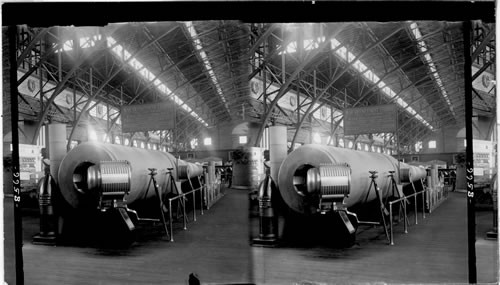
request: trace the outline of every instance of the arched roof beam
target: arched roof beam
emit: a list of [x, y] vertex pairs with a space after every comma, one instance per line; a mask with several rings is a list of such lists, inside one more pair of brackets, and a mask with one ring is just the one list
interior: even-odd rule
[[[256, 145], [260, 140], [266, 124], [270, 117], [274, 108], [277, 104], [278, 101], [286, 92], [299, 73], [311, 62], [315, 59], [315, 58], [330, 42], [326, 40], [320, 44], [318, 48], [310, 52], [304, 60], [304, 61], [299, 64], [296, 69], [292, 74], [280, 88], [277, 95], [269, 107], [267, 112], [261, 121], [259, 130], [257, 134], [256, 141]], [[334, 38], [349, 24], [342, 23], [332, 35], [326, 38]]]
[[17, 82], [17, 86], [19, 86], [25, 80], [36, 70], [44, 63], [46, 62], [51, 55], [55, 53], [55, 51], [59, 49], [63, 44], [64, 43], [56, 43], [55, 45], [48, 50], [46, 50], [44, 54], [41, 57], [36, 64], [31, 67]]
[[[70, 78], [74, 76], [77, 77], [85, 71], [85, 69], [80, 69], [80, 66], [84, 64], [86, 61], [90, 61], [89, 67], [91, 65], [103, 56], [103, 53], [96, 51], [86, 56], [82, 55], [74, 64], [72, 68], [65, 76], [60, 82], [58, 82], [51, 96], [46, 104], [48, 106], [52, 104], [57, 96], [58, 96], [60, 92], [66, 88]], [[40, 131], [42, 125], [49, 111], [49, 108], [44, 108], [44, 111], [39, 115], [38, 121], [36, 125], [32, 143], [35, 143]], [[104, 40], [98, 45], [104, 45]]]
[[495, 27], [493, 26], [491, 30], [489, 32], [483, 39], [479, 45], [474, 51], [471, 57], [471, 62], [474, 62], [477, 58], [480, 53], [484, 50], [487, 45], [488, 45], [495, 35]]
[[26, 57], [32, 50], [43, 37], [48, 33], [50, 28], [44, 28], [36, 34], [23, 51], [17, 59], [17, 68], [19, 68], [21, 64], [24, 60]]
[[[262, 70], [263, 66], [265, 66], [269, 64], [270, 59], [280, 52], [285, 52], [288, 45], [289, 44], [295, 40], [291, 38], [286, 41], [283, 41], [281, 46], [280, 47], [275, 49], [270, 53], [266, 55], [265, 55], [264, 59], [261, 60], [262, 64], [253, 70], [248, 77], [248, 81], [249, 81], [254, 77]], [[342, 24], [342, 25], [339, 32], [344, 28], [348, 24]], [[249, 54], [250, 59], [254, 58], [255, 53], [253, 54]], [[320, 45], [324, 47], [326, 45]], [[338, 34], [337, 32], [335, 35]], [[326, 40], [325, 43], [327, 42]]]
[[404, 28], [400, 27], [387, 35], [369, 47], [361, 53], [355, 58], [337, 75], [331, 80], [325, 88], [325, 90], [313, 99], [310, 105], [302, 117], [301, 121], [300, 121], [291, 143], [291, 150], [293, 150], [295, 141], [297, 137], [298, 133], [304, 122], [306, 117], [308, 116], [313, 107], [325, 94], [332, 85], [346, 72], [354, 65], [354, 63], [367, 54], [367, 53], [381, 44], [386, 40], [398, 33]]
[[248, 53], [249, 55], [249, 57], [253, 57], [256, 51], [263, 42], [270, 36], [273, 31], [279, 27], [279, 25], [277, 24], [273, 24], [263, 33], [262, 33], [252, 46], [250, 48]]
[[[169, 66], [165, 69], [164, 69], [157, 75], [145, 86], [142, 89], [132, 100], [133, 101], [138, 98], [153, 85], [155, 80], [166, 74], [173, 69], [177, 69], [181, 74], [183, 72], [179, 70], [179, 66], [192, 57], [196, 55], [195, 53], [191, 53], [191, 54], [183, 58], [177, 62]], [[217, 45], [218, 44], [212, 44], [212, 45], [204, 47], [205, 50]]]
[[[83, 114], [87, 109], [92, 99], [99, 95], [105, 86], [125, 68], [131, 60], [136, 58], [137, 55], [169, 34], [178, 27], [174, 27], [169, 30], [160, 36], [149, 42], [145, 44], [141, 47], [133, 54], [126, 60], [122, 62], [121, 67], [119, 68], [112, 74], [103, 82], [101, 84], [95, 93], [88, 99], [77, 118], [71, 131], [68, 140], [68, 149], [69, 149], [72, 138], [77, 125], [80, 121]], [[107, 41], [102, 41], [105, 42]]]

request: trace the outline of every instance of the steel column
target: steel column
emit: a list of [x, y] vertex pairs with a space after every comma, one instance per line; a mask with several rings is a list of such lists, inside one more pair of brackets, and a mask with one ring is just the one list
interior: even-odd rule
[[[477, 283], [476, 254], [475, 244], [476, 240], [475, 233], [476, 229], [475, 216], [475, 202], [473, 153], [473, 129], [472, 122], [473, 110], [472, 87], [472, 63], [474, 59], [478, 54], [479, 48], [471, 55], [471, 21], [463, 21], [464, 53], [465, 60], [464, 69], [465, 101], [466, 143], [466, 167], [467, 189], [467, 213], [468, 243], [468, 277], [469, 283]], [[491, 38], [494, 33], [493, 30], [483, 41], [479, 47], [483, 46], [488, 42], [486, 38]]]
[[19, 128], [18, 123], [19, 119], [18, 104], [17, 76], [16, 57], [17, 27], [15, 26], [10, 26], [7, 28], [8, 36], [8, 60], [10, 80], [9, 82], [10, 96], [11, 127], [12, 147], [12, 178], [13, 188], [14, 222], [14, 236], [15, 268], [16, 284], [24, 284], [23, 256], [22, 252], [23, 242], [22, 219], [21, 204], [20, 166], [19, 157]]

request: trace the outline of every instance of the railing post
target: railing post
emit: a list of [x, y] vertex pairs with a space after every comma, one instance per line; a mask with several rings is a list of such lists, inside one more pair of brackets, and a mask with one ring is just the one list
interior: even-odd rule
[[[406, 235], [408, 232], [408, 223], [407, 214], [407, 210], [406, 206], [407, 208], [406, 198], [402, 201], [404, 205], [404, 231]], [[401, 204], [401, 201], [400, 202]]]
[[204, 215], [203, 202], [204, 204], [205, 195], [204, 190], [205, 186], [200, 184], [201, 185], [200, 188], [200, 203], [201, 215]]
[[418, 216], [417, 201], [417, 193], [414, 193], [414, 202], [415, 206], [414, 204], [415, 214], [415, 225], [418, 225]]
[[390, 203], [389, 201], [390, 218], [390, 245], [394, 245], [393, 232], [393, 217], [392, 200]]
[[426, 218], [425, 213], [425, 195], [424, 195], [426, 191], [425, 189], [421, 192], [422, 198], [422, 205], [423, 215], [423, 219], [425, 219]]
[[173, 200], [169, 199], [169, 218], [170, 234], [170, 242], [174, 242], [173, 235], [173, 231], [172, 214], [172, 201]]
[[187, 228], [187, 219], [185, 205], [186, 203], [185, 194], [181, 195], [183, 196], [180, 196], [183, 200], [181, 204], [182, 204], [183, 212], [183, 230], [186, 230]]
[[193, 207], [193, 220], [196, 221], [196, 212], [195, 193], [197, 191], [193, 190], [192, 191], [193, 199], [192, 203]]
[[210, 192], [209, 185], [206, 185], [205, 192], [206, 190], [206, 207], [208, 211], [210, 207], [210, 197], [211, 193]]

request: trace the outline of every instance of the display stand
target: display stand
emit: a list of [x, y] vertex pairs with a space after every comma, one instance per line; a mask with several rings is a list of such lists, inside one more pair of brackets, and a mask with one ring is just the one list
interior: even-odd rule
[[389, 242], [390, 242], [390, 238], [389, 233], [387, 227], [386, 219], [385, 217], [390, 214], [389, 213], [386, 208], [384, 204], [383, 200], [380, 194], [380, 190], [376, 182], [376, 178], [378, 177], [377, 172], [378, 171], [369, 171], [370, 175], [371, 182], [365, 198], [365, 202], [366, 202], [372, 189], [373, 188], [376, 194], [377, 200], [379, 204], [380, 214], [380, 221], [377, 223], [371, 222], [359, 221], [359, 224], [367, 224], [371, 225], [375, 224], [378, 225], [382, 224], [384, 229], [384, 232], [388, 241]]
[[[167, 184], [168, 185], [170, 185], [170, 189], [172, 189], [172, 193], [176, 195], [174, 196], [179, 196], [181, 193], [178, 188], [173, 175], [172, 172], [173, 168], [167, 168], [167, 172], [166, 173], [168, 177], [167, 179], [169, 180]], [[182, 206], [182, 213], [184, 225], [184, 231], [186, 228], [187, 218], [185, 210], [185, 197], [182, 197], [178, 199], [178, 205], [177, 209], [176, 218], [180, 217], [179, 216], [179, 212], [181, 209]], [[170, 213], [172, 212], [170, 208], [169, 209]]]
[[157, 182], [156, 181], [155, 177], [157, 174], [157, 169], [155, 168], [148, 168], [149, 172], [150, 178], [147, 189], [145, 195], [146, 196], [150, 188], [151, 182], [153, 185], [155, 193], [158, 198], [160, 203], [159, 208], [160, 206], [160, 215], [161, 221], [164, 227], [167, 236], [170, 240], [170, 236], [166, 222], [163, 209], [164, 209], [164, 205], [163, 200], [160, 195]]
[[407, 232], [408, 220], [407, 214], [407, 210], [406, 205], [411, 203], [407, 200], [401, 190], [397, 187], [397, 183], [394, 177], [394, 175], [395, 171], [389, 171], [389, 173], [388, 177], [390, 178], [390, 182], [391, 184], [390, 188], [392, 191], [392, 197], [396, 197], [399, 199], [403, 198], [399, 205], [399, 219], [401, 219], [401, 213], [403, 210], [404, 226], [404, 230], [406, 234]]

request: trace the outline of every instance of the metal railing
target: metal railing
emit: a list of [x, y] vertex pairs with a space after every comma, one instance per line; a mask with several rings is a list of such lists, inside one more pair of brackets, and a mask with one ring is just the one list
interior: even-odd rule
[[209, 210], [212, 205], [220, 199], [222, 195], [221, 189], [221, 185], [220, 181], [215, 183], [208, 183], [203, 186], [205, 186], [204, 193], [204, 200], [207, 210]]
[[429, 212], [430, 213], [440, 205], [448, 196], [449, 188], [443, 185], [438, 185], [433, 188], [428, 186], [429, 190], [427, 199], [427, 205]]
[[[213, 183], [213, 185], [205, 184], [199, 187], [187, 192], [178, 195], [174, 197], [168, 199], [168, 208], [169, 226], [169, 230], [170, 242], [174, 242], [173, 225], [173, 216], [172, 205], [174, 201], [179, 201], [182, 208], [183, 230], [187, 230], [188, 218], [186, 212], [186, 198], [188, 195], [192, 195], [192, 203], [193, 214], [192, 212], [193, 221], [196, 221], [196, 192], [200, 193], [199, 205], [200, 209], [200, 214], [204, 216], [204, 206], [208, 211], [212, 205], [222, 196], [222, 192], [220, 190], [220, 183]], [[192, 183], [191, 186], [193, 188]]]
[[424, 189], [424, 190], [411, 194], [389, 202], [390, 227], [390, 245], [394, 245], [393, 229], [394, 225], [393, 216], [393, 204], [400, 203], [402, 202], [404, 204], [403, 208], [404, 214], [404, 230], [405, 234], [408, 233], [408, 225], [407, 206], [407, 202], [409, 198], [414, 197], [415, 224], [418, 224], [418, 218], [417, 199], [417, 195], [421, 193], [422, 201], [422, 215], [424, 220], [426, 218], [425, 213], [425, 197], [424, 193], [429, 191], [428, 189]]
[[203, 208], [204, 188], [207, 186], [203, 185], [202, 186], [187, 192], [178, 195], [174, 197], [168, 199], [168, 204], [169, 226], [169, 230], [170, 242], [174, 242], [173, 233], [173, 219], [172, 206], [172, 202], [182, 199], [179, 204], [180, 204], [182, 208], [183, 224], [183, 230], [187, 230], [187, 226], [188, 220], [186, 213], [186, 196], [192, 195], [193, 220], [196, 221], [196, 191], [200, 192], [200, 214], [204, 215]]

